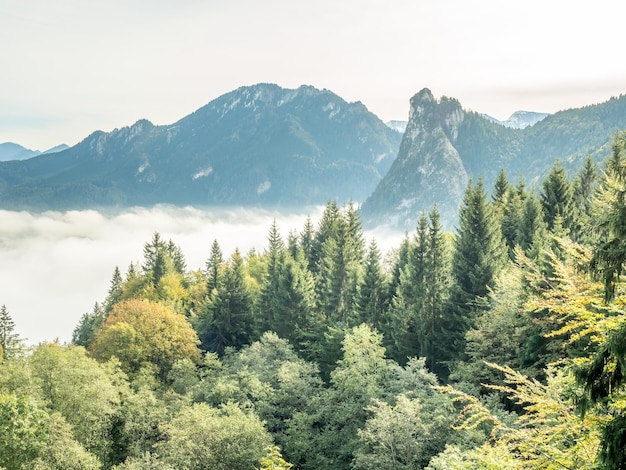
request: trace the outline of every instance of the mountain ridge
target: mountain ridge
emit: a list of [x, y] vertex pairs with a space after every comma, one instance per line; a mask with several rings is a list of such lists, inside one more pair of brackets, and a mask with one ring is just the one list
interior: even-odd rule
[[[412, 97], [410, 117], [397, 159], [370, 197], [362, 205], [361, 209], [365, 225], [384, 224], [407, 228], [413, 228], [421, 211], [428, 211], [436, 201], [442, 214], [442, 220], [449, 229], [456, 224], [456, 216], [462, 197], [459, 187], [465, 187], [469, 178], [483, 178], [485, 187], [490, 190], [501, 168], [513, 180], [522, 177], [532, 187], [545, 176], [557, 158], [571, 173], [580, 166], [588, 155], [598, 162], [609, 156], [612, 140], [616, 132], [626, 128], [626, 96], [614, 97], [603, 103], [558, 112], [522, 129], [507, 128], [473, 111], [465, 110], [457, 100], [445, 97], [436, 100], [427, 88]], [[423, 180], [420, 175], [428, 171], [431, 180], [442, 182], [437, 187]], [[421, 129], [420, 139], [411, 133], [410, 129]], [[435, 148], [448, 148], [446, 152], [432, 153]], [[415, 172], [407, 174], [404, 168], [415, 167]], [[430, 142], [429, 146], [424, 147], [424, 142]]]
[[54, 159], [42, 155], [23, 162], [0, 163], [0, 200], [4, 208], [61, 209], [107, 206], [150, 205], [164, 203], [180, 205], [257, 205], [270, 208], [325, 203], [329, 198], [343, 201], [365, 199], [386, 172], [397, 153], [401, 135], [387, 127], [360, 102], [349, 103], [333, 93], [306, 85], [295, 89], [285, 89], [273, 84], [257, 84], [236, 89], [219, 97], [172, 124], [156, 126], [146, 119], [110, 132], [95, 131], [73, 147], [55, 155]]

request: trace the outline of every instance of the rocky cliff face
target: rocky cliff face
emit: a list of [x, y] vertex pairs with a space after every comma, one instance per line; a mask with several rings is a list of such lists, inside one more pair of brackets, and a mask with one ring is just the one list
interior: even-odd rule
[[429, 89], [423, 89], [412, 98], [408, 124], [401, 143], [398, 155], [387, 174], [361, 209], [364, 217], [368, 221], [375, 217], [378, 222], [412, 230], [422, 210], [428, 211], [436, 202], [442, 215], [442, 220], [450, 220], [455, 216], [459, 200], [461, 199], [468, 179], [467, 173], [455, 144], [459, 135], [459, 127], [464, 121], [466, 114], [456, 100], [445, 98], [436, 100]]

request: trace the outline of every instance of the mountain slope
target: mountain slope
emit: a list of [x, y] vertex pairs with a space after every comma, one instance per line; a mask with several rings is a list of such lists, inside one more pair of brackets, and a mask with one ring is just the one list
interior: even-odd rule
[[575, 171], [589, 154], [598, 162], [609, 156], [613, 136], [618, 130], [626, 129], [626, 95], [601, 104], [563, 111], [548, 116], [531, 126], [520, 129], [504, 127], [477, 113], [465, 111], [457, 101], [446, 97], [436, 100], [428, 89], [424, 89], [411, 99], [410, 119], [397, 158], [372, 195], [366, 200], [361, 209], [364, 223], [368, 225], [388, 224], [412, 230], [422, 210], [428, 211], [436, 201], [442, 214], [442, 220], [450, 229], [456, 222], [457, 210], [468, 178], [483, 178], [487, 189], [491, 188], [500, 169], [504, 169], [513, 182], [522, 176], [528, 185], [538, 184], [558, 157], [570, 172]]
[[22, 162], [0, 163], [0, 200], [4, 208], [59, 209], [110, 206], [149, 205], [160, 203], [203, 205], [258, 205], [266, 207], [283, 207], [325, 203], [328, 199], [364, 201], [387, 171], [397, 152], [402, 135], [390, 129], [360, 103], [348, 103], [329, 91], [303, 86], [295, 90], [286, 90], [270, 83], [241, 88], [220, 97], [172, 125], [156, 126], [145, 120], [109, 133], [95, 132], [74, 147], [51, 156], [41, 156]]

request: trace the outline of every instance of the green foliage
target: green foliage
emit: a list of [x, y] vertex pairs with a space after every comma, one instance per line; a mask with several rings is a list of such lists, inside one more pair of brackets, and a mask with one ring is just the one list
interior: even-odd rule
[[92, 454], [87, 451], [80, 443], [75, 440], [72, 428], [59, 413], [54, 413], [50, 416], [47, 427], [49, 437], [39, 453], [38, 458], [31, 463], [29, 468], [36, 470], [99, 470], [102, 466], [100, 461]]
[[8, 470], [19, 470], [37, 457], [44, 446], [47, 438], [48, 430], [47, 426], [48, 416], [30, 397], [25, 396], [19, 397], [15, 395], [0, 395], [0, 465]]
[[373, 416], [367, 420], [364, 428], [357, 430], [361, 446], [356, 453], [352, 465], [354, 469], [371, 470], [377, 469], [388, 470], [422, 468], [427, 464], [431, 457], [440, 451], [441, 436], [449, 425], [449, 414], [445, 408], [430, 410], [426, 413], [419, 399], [412, 399], [400, 394], [396, 399], [396, 404], [392, 406], [376, 399], [367, 409]]
[[265, 450], [271, 443], [271, 438], [264, 428], [262, 423], [254, 414], [243, 410], [235, 404], [222, 405], [219, 409], [209, 407], [205, 404], [196, 404], [190, 407], [184, 407], [170, 422], [162, 426], [164, 440], [156, 445], [156, 453], [159, 460], [174, 467], [192, 470], [212, 469], [223, 470], [254, 468], [265, 454]]
[[60, 413], [72, 427], [75, 439], [104, 464], [110, 463], [115, 459], [114, 450], [114, 443], [109, 439], [118, 415], [122, 396], [125, 392], [125, 381], [116, 363], [101, 364], [88, 357], [84, 348], [75, 346], [63, 347], [56, 344], [42, 344], [34, 351], [29, 360], [33, 379], [39, 388], [39, 396], [49, 411]]
[[287, 470], [292, 469], [293, 465], [285, 461], [282, 457], [279, 448], [276, 446], [269, 446], [266, 450], [266, 456], [262, 457], [260, 461], [260, 465], [259, 470]]

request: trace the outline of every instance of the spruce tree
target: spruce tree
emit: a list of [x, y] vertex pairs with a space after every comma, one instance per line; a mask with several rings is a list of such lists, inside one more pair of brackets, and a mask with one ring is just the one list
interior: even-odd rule
[[537, 257], [547, 240], [547, 226], [543, 219], [543, 214], [541, 204], [536, 196], [530, 195], [524, 201], [517, 232], [517, 243], [528, 257], [532, 259]]
[[407, 262], [400, 275], [400, 280], [396, 295], [392, 300], [389, 312], [391, 325], [389, 333], [391, 342], [390, 355], [399, 362], [404, 363], [408, 357], [418, 356], [420, 352], [419, 340], [420, 318], [425, 298], [425, 289], [426, 259], [428, 247], [428, 223], [426, 215], [422, 212], [418, 222], [413, 242], [409, 244]]
[[500, 227], [497, 222], [492, 206], [487, 202], [482, 180], [475, 185], [470, 179], [459, 213], [459, 226], [455, 240], [455, 249], [452, 261], [452, 270], [454, 282], [451, 293], [450, 306], [451, 341], [457, 354], [462, 352], [465, 331], [473, 325], [476, 310], [475, 303], [477, 299], [487, 295], [489, 287], [506, 262], [507, 254]]
[[0, 309], [0, 350], [2, 354], [1, 358], [6, 359], [11, 358], [17, 354], [21, 348], [21, 341], [19, 336], [15, 331], [15, 324], [8, 310], [4, 304]]
[[222, 282], [218, 286], [215, 296], [206, 306], [210, 311], [210, 321], [209, 325], [212, 331], [208, 350], [222, 355], [227, 347], [239, 348], [254, 341], [258, 335], [256, 329], [252, 299], [245, 276], [245, 270], [243, 259], [236, 249], [224, 271]]
[[387, 298], [390, 301], [397, 295], [400, 284], [401, 273], [404, 271], [406, 265], [408, 264], [410, 247], [410, 242], [407, 234], [406, 233], [397, 251], [391, 273], [388, 289]]
[[447, 363], [452, 357], [453, 353], [449, 346], [448, 335], [456, 328], [446, 311], [446, 305], [449, 297], [451, 281], [451, 253], [440, 223], [440, 215], [436, 205], [429, 214], [429, 222], [424, 281], [425, 286], [422, 307], [419, 317], [419, 325], [418, 334], [420, 350], [420, 357], [425, 357], [428, 368], [442, 378], [449, 374]]
[[300, 244], [299, 244], [303, 251], [305, 259], [307, 262], [307, 267], [310, 271], [314, 265], [315, 265], [316, 261], [313, 257], [313, 247], [315, 235], [315, 231], [310, 217], [307, 217], [302, 233], [300, 235]]
[[270, 228], [268, 236], [268, 248], [266, 252], [267, 262], [267, 270], [261, 290], [260, 302], [259, 306], [264, 325], [264, 329], [278, 332], [282, 325], [277, 324], [281, 322], [275, 316], [280, 316], [278, 303], [279, 301], [278, 297], [281, 271], [283, 267], [285, 252], [284, 243], [280, 235], [275, 219]]
[[[84, 313], [73, 331], [72, 339], [72, 343], [80, 346], [89, 347], [105, 320], [109, 311], [105, 311], [97, 301], [91, 313]], [[111, 304], [111, 310], [114, 304]]]
[[311, 344], [317, 341], [322, 334], [325, 326], [322, 320], [315, 310], [315, 287], [313, 277], [307, 267], [307, 263], [303, 251], [299, 250], [295, 259], [289, 253], [285, 253], [279, 277], [276, 307], [273, 316], [274, 324], [273, 329], [279, 336], [288, 340], [297, 350], [301, 351], [310, 348]]
[[593, 232], [591, 228], [592, 220], [593, 198], [597, 188], [597, 184], [599, 179], [597, 169], [591, 157], [587, 157], [584, 165], [577, 174], [574, 180], [573, 187], [573, 210], [574, 214], [571, 235], [572, 239], [580, 243], [591, 243], [593, 239]]
[[207, 295], [211, 296], [213, 291], [218, 288], [220, 280], [220, 273], [224, 260], [220, 246], [217, 240], [214, 240], [211, 246], [211, 250], [210, 255], [206, 263], [207, 285]]
[[501, 225], [501, 228], [504, 239], [509, 251], [509, 256], [512, 257], [514, 248], [520, 243], [519, 236], [520, 222], [522, 217], [524, 202], [518, 191], [511, 191], [503, 208], [503, 213]]
[[167, 247], [159, 232], [154, 232], [151, 241], [146, 243], [144, 246], [144, 262], [142, 266], [143, 273], [147, 276], [153, 286], [156, 287], [161, 279], [166, 273], [167, 269], [166, 262], [166, 253]]
[[386, 285], [381, 268], [381, 255], [375, 239], [371, 239], [365, 263], [365, 268], [363, 278], [359, 286], [357, 306], [360, 322], [367, 323], [379, 331], [385, 331], [385, 320], [384, 316], [385, 306]]
[[572, 187], [561, 163], [557, 160], [551, 169], [547, 177], [543, 182], [540, 198], [544, 214], [544, 220], [551, 231], [554, 227], [554, 222], [558, 215], [561, 217], [564, 229], [569, 229], [573, 221], [573, 198]]

